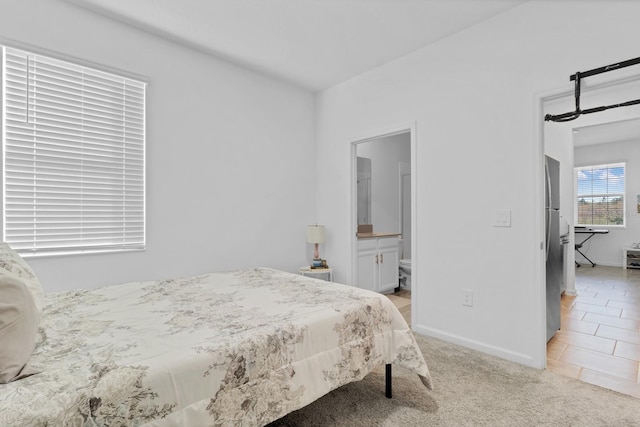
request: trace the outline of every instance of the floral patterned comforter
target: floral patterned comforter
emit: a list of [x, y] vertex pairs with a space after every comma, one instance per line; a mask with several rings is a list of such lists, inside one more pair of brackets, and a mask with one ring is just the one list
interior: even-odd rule
[[392, 362], [415, 371], [427, 387], [431, 388], [429, 371], [412, 334], [403, 318], [388, 298], [369, 291], [269, 269], [262, 268], [161, 281], [133, 283], [47, 295], [41, 326], [41, 336], [29, 364], [41, 373], [0, 387], [0, 426], [144, 426], [264, 425], [308, 404], [337, 387], [362, 378], [379, 365]]

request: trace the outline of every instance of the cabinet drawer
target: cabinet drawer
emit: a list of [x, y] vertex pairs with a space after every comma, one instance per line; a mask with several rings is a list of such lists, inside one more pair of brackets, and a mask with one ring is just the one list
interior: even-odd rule
[[397, 250], [399, 246], [399, 241], [397, 237], [388, 237], [384, 238], [379, 238], [378, 247], [381, 249], [394, 248], [392, 249]]
[[357, 246], [359, 251], [362, 250], [376, 250], [378, 246], [378, 239], [372, 238], [368, 239], [359, 239], [358, 242]]

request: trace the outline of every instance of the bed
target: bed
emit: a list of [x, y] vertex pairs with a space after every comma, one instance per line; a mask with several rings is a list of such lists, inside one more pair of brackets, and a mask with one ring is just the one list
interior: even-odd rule
[[158, 281], [129, 283], [93, 289], [49, 294], [44, 298], [34, 351], [25, 367], [26, 377], [0, 385], [0, 426], [184, 426], [225, 425], [262, 426], [308, 404], [344, 384], [361, 379], [379, 365], [393, 363], [414, 371], [428, 389], [432, 387], [427, 365], [407, 324], [388, 298], [365, 290], [266, 268], [259, 268]]

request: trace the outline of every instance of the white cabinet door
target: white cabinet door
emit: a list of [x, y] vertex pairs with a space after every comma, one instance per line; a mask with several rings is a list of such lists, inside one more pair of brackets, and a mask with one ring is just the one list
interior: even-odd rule
[[377, 292], [385, 292], [390, 291], [398, 287], [398, 238], [381, 238], [379, 241], [379, 246], [378, 250], [379, 256], [378, 274], [379, 272]]
[[377, 271], [378, 267], [376, 263], [377, 253], [377, 245], [374, 239], [366, 239], [358, 242], [358, 287], [374, 291], [378, 291], [377, 287], [378, 275]]
[[397, 237], [387, 237], [383, 238], [362, 239], [358, 241], [358, 287], [378, 292], [387, 292], [395, 289], [398, 285], [398, 241]]

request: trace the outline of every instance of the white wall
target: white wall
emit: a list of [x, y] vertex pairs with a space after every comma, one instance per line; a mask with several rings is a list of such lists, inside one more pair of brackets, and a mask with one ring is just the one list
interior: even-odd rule
[[[581, 250], [593, 261], [597, 264], [613, 266], [622, 266], [622, 248], [630, 246], [634, 243], [640, 242], [640, 215], [637, 211], [637, 197], [640, 193], [640, 134], [637, 139], [606, 144], [601, 144], [575, 148], [575, 166], [585, 166], [610, 163], [626, 162], [626, 209], [625, 218], [626, 224], [624, 228], [606, 227], [610, 232], [606, 235], [597, 235], [590, 239]], [[585, 262], [578, 254], [576, 257], [579, 262]]]
[[[636, 57], [640, 28], [635, 21], [640, 14], [640, 3], [622, 1], [582, 2], [531, 1], [471, 28], [321, 93], [317, 100], [318, 176], [317, 213], [335, 233], [329, 244], [337, 279], [345, 282], [351, 276], [350, 195], [350, 143], [363, 135], [374, 135], [382, 129], [415, 122], [417, 131], [417, 178], [417, 251], [412, 256], [413, 265], [419, 272], [419, 282], [414, 289], [414, 329], [420, 333], [436, 336], [534, 366], [544, 366], [544, 267], [541, 244], [543, 238], [542, 193], [542, 151], [535, 133], [541, 128], [535, 100], [542, 93], [569, 86], [568, 77], [572, 73]], [[512, 210], [512, 224], [510, 228], [492, 227], [496, 208]], [[462, 306], [462, 287], [474, 292], [474, 307]]]
[[270, 266], [291, 271], [307, 263], [306, 225], [315, 222], [314, 131], [314, 99], [313, 94], [182, 47], [58, 0], [3, 1], [0, 16], [0, 37], [142, 75], [149, 78], [147, 112], [147, 251], [136, 253], [29, 259], [48, 292], [120, 282], [153, 279], [254, 266]]

